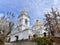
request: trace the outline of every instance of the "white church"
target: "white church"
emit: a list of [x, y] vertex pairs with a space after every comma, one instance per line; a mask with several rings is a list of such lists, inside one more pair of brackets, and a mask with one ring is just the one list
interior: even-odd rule
[[12, 33], [9, 35], [10, 39], [11, 42], [16, 41], [16, 38], [18, 38], [18, 40], [23, 40], [21, 39], [25, 40], [28, 39], [32, 39], [34, 35], [37, 35], [39, 37], [43, 37], [45, 32], [47, 34], [48, 33], [45, 29], [43, 22], [42, 24], [39, 20], [35, 20], [37, 21], [33, 24], [32, 28], [30, 28], [30, 18], [26, 10], [24, 10], [26, 9], [22, 10], [20, 15], [18, 17], [18, 22], [16, 26], [14, 26], [14, 29], [17, 31], [14, 33]]

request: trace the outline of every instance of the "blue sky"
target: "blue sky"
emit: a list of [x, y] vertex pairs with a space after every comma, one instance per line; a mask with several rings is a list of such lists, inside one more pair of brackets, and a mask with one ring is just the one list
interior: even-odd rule
[[16, 17], [21, 14], [19, 13], [25, 8], [27, 11], [30, 17], [31, 21], [30, 25], [31, 24], [32, 25], [35, 21], [37, 19], [41, 21], [41, 22], [45, 21], [42, 19], [44, 19], [44, 15], [46, 11], [50, 9], [52, 7], [60, 8], [60, 1], [58, 0], [0, 0], [0, 16], [5, 15], [6, 15], [7, 12], [10, 11], [15, 14]]

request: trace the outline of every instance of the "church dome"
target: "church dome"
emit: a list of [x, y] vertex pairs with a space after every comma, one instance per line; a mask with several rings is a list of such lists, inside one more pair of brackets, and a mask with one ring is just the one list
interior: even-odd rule
[[18, 16], [18, 18], [22, 16], [23, 15], [24, 15], [30, 18], [28, 15], [28, 11], [27, 13], [26, 9], [24, 9], [20, 12], [22, 13]]
[[24, 15], [28, 15], [27, 11], [26, 10], [25, 8], [23, 11], [22, 9], [21, 15], [24, 14]]
[[43, 24], [38, 20], [36, 20], [36, 22], [33, 26], [33, 27], [37, 26], [41, 26]]

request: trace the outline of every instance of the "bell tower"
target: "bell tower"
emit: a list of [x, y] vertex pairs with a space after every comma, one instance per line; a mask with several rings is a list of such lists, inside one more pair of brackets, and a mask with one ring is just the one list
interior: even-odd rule
[[30, 24], [30, 17], [29, 17], [27, 12], [24, 8], [24, 10], [22, 10], [20, 15], [18, 17], [18, 25], [19, 31], [22, 31], [29, 28]]

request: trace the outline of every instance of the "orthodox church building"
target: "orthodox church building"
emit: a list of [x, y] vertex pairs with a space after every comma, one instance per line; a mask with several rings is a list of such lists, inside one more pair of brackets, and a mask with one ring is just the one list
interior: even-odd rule
[[37, 21], [33, 24], [32, 28], [30, 28], [30, 17], [25, 9], [22, 11], [21, 12], [21, 13], [18, 17], [18, 22], [16, 26], [14, 27], [16, 31], [16, 32], [9, 35], [11, 43], [12, 41], [21, 40], [32, 39], [34, 35], [37, 35], [39, 37], [43, 37], [45, 32], [47, 34], [48, 33], [45, 29], [43, 22], [42, 24], [39, 20], [35, 20]]

